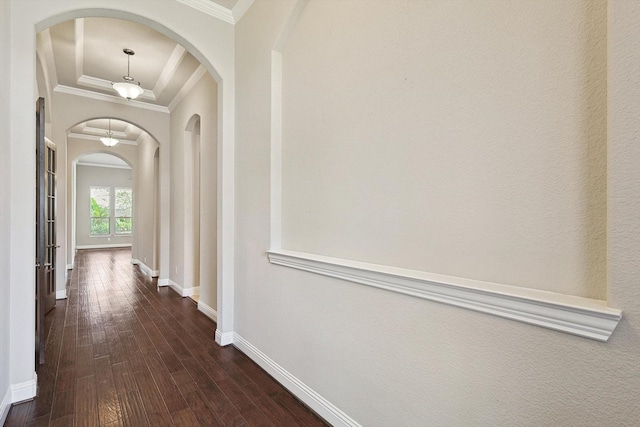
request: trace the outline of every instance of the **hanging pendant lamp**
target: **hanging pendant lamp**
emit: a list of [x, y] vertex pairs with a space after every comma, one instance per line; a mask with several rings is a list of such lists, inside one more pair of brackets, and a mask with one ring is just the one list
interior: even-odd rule
[[114, 89], [118, 92], [120, 96], [129, 100], [135, 99], [144, 92], [144, 89], [140, 87], [140, 82], [135, 82], [134, 78], [130, 76], [130, 57], [136, 53], [133, 50], [126, 48], [122, 50], [127, 56], [128, 65], [127, 72], [127, 76], [123, 76], [124, 81], [122, 82], [112, 83]]
[[109, 118], [107, 136], [105, 137], [101, 137], [100, 139], [101, 141], [105, 146], [112, 147], [118, 144], [119, 140], [113, 138], [113, 134], [111, 131], [110, 124], [110, 120]]

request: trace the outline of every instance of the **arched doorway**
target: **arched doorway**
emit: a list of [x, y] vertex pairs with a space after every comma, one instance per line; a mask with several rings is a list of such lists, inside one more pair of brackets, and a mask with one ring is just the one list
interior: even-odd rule
[[[11, 58], [11, 67], [21, 71], [8, 76], [7, 87], [25, 88], [24, 96], [10, 98], [6, 116], [13, 126], [5, 132], [11, 148], [11, 159], [20, 163], [7, 173], [11, 194], [22, 194], [12, 201], [11, 254], [12, 269], [7, 274], [10, 285], [10, 303], [13, 308], [10, 319], [13, 331], [10, 338], [11, 382], [24, 385], [21, 397], [28, 398], [35, 389], [28, 384], [35, 384], [31, 355], [35, 352], [32, 335], [34, 328], [33, 308], [34, 290], [20, 285], [31, 281], [34, 248], [33, 209], [34, 189], [22, 187], [22, 183], [30, 181], [34, 175], [34, 156], [31, 146], [23, 141], [34, 141], [33, 104], [36, 76], [33, 57], [18, 52], [35, 52], [35, 34], [57, 23], [80, 17], [98, 16], [129, 20], [144, 24], [178, 41], [198, 59], [219, 85], [218, 100], [218, 142], [219, 179], [216, 185], [218, 189], [218, 228], [223, 231], [217, 238], [217, 255], [218, 321], [216, 339], [223, 346], [233, 341], [233, 306], [234, 208], [233, 204], [234, 182], [234, 98], [233, 29], [225, 23], [194, 27], [191, 19], [174, 19], [180, 15], [188, 15], [187, 7], [177, 2], [168, 3], [165, 7], [150, 9], [142, 3], [116, 3], [104, 0], [93, 3], [95, 9], [77, 9], [77, 3], [70, 0], [51, 2], [38, 0], [30, 3], [15, 2], [11, 4], [11, 38], [8, 50]], [[168, 212], [168, 156], [169, 144], [162, 143], [169, 140], [168, 131], [162, 123], [151, 119], [141, 121], [141, 125], [157, 136], [162, 145], [160, 149], [160, 202], [163, 212]], [[52, 121], [51, 138], [54, 142], [64, 140], [66, 130], [74, 123], [94, 117], [110, 116], [124, 118], [116, 112], [120, 108], [128, 109], [125, 103], [116, 108], [94, 105], [77, 114], [70, 122], [60, 115]], [[59, 176], [62, 183], [68, 183], [69, 176]], [[188, 40], [179, 34], [189, 34]], [[161, 252], [161, 259], [169, 255]], [[64, 93], [56, 90], [56, 96]], [[164, 238], [165, 228], [161, 227]], [[169, 264], [161, 260], [161, 265]]]

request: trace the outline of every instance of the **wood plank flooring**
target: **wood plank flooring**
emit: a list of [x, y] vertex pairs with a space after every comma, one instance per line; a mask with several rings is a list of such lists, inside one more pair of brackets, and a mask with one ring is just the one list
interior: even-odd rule
[[130, 250], [79, 251], [69, 284], [67, 300], [58, 301], [55, 309], [46, 318], [46, 362], [38, 373], [39, 394], [34, 400], [12, 406], [4, 427], [25, 426], [76, 427], [168, 426], [327, 426], [325, 422], [301, 403], [251, 360], [232, 346], [221, 348], [214, 341], [216, 324], [199, 312], [191, 299], [180, 297], [168, 288], [156, 289], [156, 282], [145, 277], [130, 262]]

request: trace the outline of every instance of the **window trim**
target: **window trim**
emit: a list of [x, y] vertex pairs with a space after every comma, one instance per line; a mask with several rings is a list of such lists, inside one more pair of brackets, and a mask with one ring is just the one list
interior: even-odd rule
[[[114, 191], [113, 194], [114, 202], [113, 206], [114, 206], [113, 212], [114, 212], [114, 225], [113, 232], [114, 230], [113, 236], [128, 236], [132, 234], [133, 226], [133, 188], [129, 187], [117, 187], [113, 186]], [[117, 208], [116, 205], [116, 194], [118, 190], [128, 190], [131, 194], [131, 203], [132, 205], [130, 209], [130, 216], [117, 216], [116, 213]], [[117, 229], [116, 223], [119, 218], [127, 218], [131, 220], [131, 231], [125, 232], [118, 232], [118, 227]]]
[[[107, 237], [111, 236], [111, 209], [112, 205], [111, 201], [113, 194], [112, 196], [111, 186], [97, 185], [91, 185], [89, 189], [89, 237]], [[105, 217], [94, 217], [92, 214], [92, 210], [91, 201], [93, 197], [92, 193], [93, 189], [107, 189], [109, 193], [108, 198], [109, 204], [107, 208], [109, 215]], [[92, 224], [94, 219], [107, 219], [108, 231], [107, 233], [93, 233]]]

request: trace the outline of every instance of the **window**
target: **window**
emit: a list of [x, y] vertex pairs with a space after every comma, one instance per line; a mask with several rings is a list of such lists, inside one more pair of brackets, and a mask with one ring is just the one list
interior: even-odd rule
[[90, 236], [126, 235], [132, 233], [132, 188], [116, 188], [105, 186], [91, 186], [90, 189]]
[[91, 213], [90, 226], [90, 235], [110, 235], [110, 187], [91, 187], [90, 189], [90, 200], [91, 204], [90, 209]]
[[115, 188], [115, 234], [130, 234], [132, 230], [132, 190], [129, 188]]

